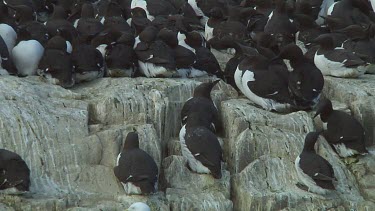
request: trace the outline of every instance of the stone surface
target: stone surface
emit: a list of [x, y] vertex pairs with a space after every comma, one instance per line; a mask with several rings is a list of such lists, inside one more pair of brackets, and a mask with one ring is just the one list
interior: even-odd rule
[[[276, 156], [286, 156], [295, 157], [300, 153], [297, 149], [301, 148], [304, 138], [304, 134], [314, 129], [313, 123], [311, 117], [305, 112], [298, 112], [284, 115], [268, 112], [262, 109], [252, 106], [247, 99], [234, 99], [222, 102], [223, 117], [226, 139], [227, 137], [225, 152], [229, 167], [232, 173], [238, 173], [258, 157], [265, 154], [273, 154]], [[303, 140], [298, 142], [296, 140]]]
[[305, 136], [308, 132], [315, 130], [312, 118], [313, 112], [308, 113], [301, 111], [283, 115], [265, 111], [252, 105], [247, 99], [234, 99], [222, 102], [222, 111], [225, 133], [227, 139], [225, 151], [229, 168], [232, 174], [232, 197], [234, 205], [234, 210], [276, 210], [303, 209], [314, 210], [322, 208], [344, 210], [352, 208], [357, 210], [365, 200], [360, 193], [360, 189], [354, 176], [326, 142], [323, 138], [318, 142], [317, 151], [333, 165], [336, 177], [338, 181], [336, 185], [336, 192], [324, 197], [300, 189], [295, 185], [299, 182], [294, 167], [294, 161], [302, 149]]
[[[181, 127], [180, 112], [185, 101], [190, 98], [195, 87], [201, 83], [199, 81], [186, 79], [156, 79], [139, 78], [125, 79], [121, 78], [117, 79], [112, 79], [104, 78], [104, 79], [81, 85], [74, 88], [74, 91], [83, 95], [89, 104], [89, 108], [90, 124], [116, 125], [117, 124], [153, 124], [157, 132], [158, 137], [162, 139], [162, 147], [165, 148], [168, 139], [177, 136]], [[214, 89], [212, 93], [213, 99], [218, 106], [220, 101], [230, 98], [235, 97], [237, 92], [221, 81]], [[198, 79], [205, 82], [209, 79]]]
[[[17, 77], [0, 77], [0, 97], [1, 101], [0, 116], [0, 147], [14, 151], [22, 156], [31, 169], [31, 193], [24, 196], [10, 196], [5, 200], [9, 204], [3, 204], [11, 209], [39, 210], [86, 209], [122, 210], [134, 202], [133, 198], [124, 195], [123, 188], [114, 175], [113, 170], [117, 156], [120, 151], [127, 133], [131, 131], [138, 131], [140, 139], [140, 147], [150, 154], [156, 162], [160, 171], [164, 150], [170, 138], [178, 134], [180, 127], [180, 110], [184, 102], [190, 98], [195, 87], [203, 81], [214, 80], [209, 78], [205, 78], [197, 80], [181, 79], [166, 79], [126, 78], [112, 79], [106, 78], [78, 86], [71, 90], [67, 90], [57, 86], [47, 84], [38, 77], [17, 78]], [[211, 94], [220, 110], [220, 101], [236, 96], [236, 92], [221, 81]], [[157, 200], [154, 196], [141, 200], [155, 205], [153, 210], [169, 210], [166, 201], [164, 194], [160, 194]], [[231, 188], [227, 187], [224, 194], [229, 198]], [[43, 200], [44, 196], [48, 196], [48, 200]], [[118, 196], [122, 196], [122, 200], [118, 200]], [[27, 198], [26, 202], [23, 197]]]
[[[10, 76], [0, 77], [0, 147], [14, 151], [22, 156], [31, 169], [31, 192], [24, 195], [0, 195], [0, 210], [124, 210], [134, 202], [141, 201], [149, 204], [152, 210], [162, 211], [173, 210], [303, 210], [374, 210], [375, 194], [375, 174], [374, 153], [341, 161], [322, 137], [317, 144], [317, 151], [332, 164], [337, 178], [336, 191], [324, 197], [301, 190], [296, 185], [298, 181], [294, 167], [294, 159], [301, 151], [305, 135], [319, 126], [319, 121], [311, 119], [315, 111], [307, 112], [301, 111], [288, 114], [279, 114], [266, 111], [253, 105], [249, 100], [239, 97], [234, 89], [222, 82], [212, 90], [212, 97], [220, 112], [224, 125], [223, 134], [219, 134], [224, 153], [223, 178], [217, 181], [210, 175], [195, 174], [186, 167], [186, 159], [182, 158], [178, 137], [180, 126], [180, 111], [185, 101], [190, 98], [195, 87], [204, 81], [215, 80], [211, 78], [190, 79], [104, 78], [77, 86], [70, 90], [45, 83], [37, 77], [18, 78]], [[154, 158], [159, 168], [159, 193], [148, 196], [127, 196], [113, 173], [116, 158], [122, 147], [124, 139], [129, 131], [138, 131], [140, 139], [140, 146]], [[375, 76], [366, 75], [359, 79], [343, 79], [326, 77], [325, 95], [334, 100], [334, 107], [354, 115], [364, 126], [368, 135], [367, 144], [373, 146], [375, 133], [374, 86]]]
[[375, 201], [375, 176], [374, 178], [375, 172], [375, 148], [370, 148], [370, 154], [366, 156], [362, 156], [358, 158], [357, 162], [352, 163], [349, 165], [350, 169], [356, 177], [362, 192], [363, 196], [367, 199], [373, 201]]
[[13, 211], [15, 210], [11, 207], [9, 207], [5, 205], [2, 203], [0, 203], [0, 210], [7, 211]]
[[191, 192], [178, 189], [166, 189], [166, 196], [170, 205], [170, 211], [178, 211], [182, 210], [191, 211], [205, 210], [210, 211], [229, 211], [233, 209], [233, 203], [221, 193], [219, 192], [204, 193], [196, 192]]
[[222, 179], [216, 179], [208, 174], [197, 174], [190, 171], [187, 166], [187, 161], [184, 157], [172, 155], [164, 159], [163, 165], [166, 183], [169, 188], [166, 191], [166, 196], [171, 206], [171, 210], [231, 210], [233, 205], [230, 199], [230, 173], [224, 169], [222, 171]]

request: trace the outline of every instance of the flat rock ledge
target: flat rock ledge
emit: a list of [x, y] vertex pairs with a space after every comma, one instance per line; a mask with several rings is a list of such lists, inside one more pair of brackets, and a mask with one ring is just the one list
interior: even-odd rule
[[[69, 90], [53, 85], [46, 84], [38, 77], [19, 78], [10, 76], [0, 77], [0, 147], [14, 151], [22, 156], [31, 169], [31, 192], [23, 195], [0, 195], [0, 210], [68, 210], [72, 211], [95, 210], [124, 210], [134, 202], [140, 201], [148, 203], [153, 211], [212, 210], [212, 211], [249, 210], [355, 210], [371, 211], [375, 209], [375, 153], [345, 160], [339, 158], [332, 150], [324, 139], [320, 138], [316, 150], [332, 164], [337, 178], [336, 190], [324, 197], [304, 191], [297, 186], [298, 181], [293, 162], [302, 149], [305, 135], [319, 126], [320, 121], [312, 119], [313, 113], [301, 111], [284, 115], [265, 111], [255, 106], [229, 86], [222, 82], [213, 90], [212, 96], [219, 109], [225, 128], [220, 138], [224, 151], [223, 178], [215, 181], [210, 175], [201, 175], [190, 172], [186, 164], [186, 159], [182, 157], [178, 137], [180, 126], [180, 111], [185, 101], [192, 96], [194, 88], [202, 82], [215, 80], [211, 78], [187, 79], [109, 78], [105, 78], [79, 85]], [[140, 147], [149, 153], [155, 160], [160, 170], [159, 183], [159, 192], [150, 196], [127, 196], [114, 175], [113, 168], [125, 136], [129, 131], [138, 131], [140, 138]], [[351, 114], [364, 124], [368, 138], [366, 142], [369, 147], [375, 144], [375, 75], [366, 75], [359, 79], [343, 79], [327, 77], [324, 95], [334, 100], [334, 106]]]

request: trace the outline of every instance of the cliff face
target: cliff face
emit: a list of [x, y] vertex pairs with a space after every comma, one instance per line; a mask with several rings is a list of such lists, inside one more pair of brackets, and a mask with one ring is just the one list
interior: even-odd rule
[[[349, 209], [366, 210], [374, 210], [375, 194], [375, 155], [371, 154], [353, 159], [342, 160], [333, 152], [324, 139], [320, 138], [317, 146], [319, 153], [327, 159], [334, 167], [335, 174], [338, 180], [336, 192], [324, 197], [301, 190], [295, 185], [298, 181], [294, 167], [294, 160], [301, 151], [305, 135], [320, 123], [312, 119], [312, 112], [297, 112], [284, 115], [268, 112], [253, 106], [249, 100], [239, 97], [234, 89], [222, 82], [213, 90], [212, 96], [221, 113], [225, 129], [221, 139], [224, 151], [225, 165], [222, 179], [216, 180], [210, 176], [191, 173], [186, 166], [186, 161], [181, 155], [177, 136], [180, 128], [180, 111], [184, 102], [190, 98], [195, 87], [210, 78], [195, 80], [181, 79], [105, 78], [67, 90], [57, 86], [46, 84], [37, 77], [20, 78], [10, 77], [0, 77], [0, 147], [16, 152], [23, 157], [30, 168], [32, 184], [30, 193], [22, 196], [0, 195], [0, 210], [122, 210], [135, 201], [147, 202], [153, 210], [314, 210], [318, 209], [345, 210]], [[125, 195], [121, 185], [116, 179], [112, 170], [124, 139], [127, 133], [136, 130], [140, 137], [140, 147], [149, 153], [155, 160], [160, 170], [160, 193], [147, 197]], [[369, 146], [375, 143], [375, 96], [375, 76], [367, 75], [363, 78], [356, 80], [326, 78], [325, 94], [335, 101], [335, 106], [351, 113], [363, 123], [369, 136], [367, 142]]]

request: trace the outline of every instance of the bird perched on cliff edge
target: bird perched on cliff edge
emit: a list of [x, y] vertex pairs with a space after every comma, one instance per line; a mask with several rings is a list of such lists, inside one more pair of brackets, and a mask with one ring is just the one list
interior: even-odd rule
[[22, 192], [29, 191], [30, 183], [30, 171], [27, 165], [23, 159], [17, 154], [13, 152], [9, 151], [5, 149], [0, 149], [0, 192], [7, 193], [17, 193]]
[[127, 136], [125, 141], [124, 146], [117, 158], [117, 165], [114, 169], [115, 176], [117, 177], [124, 187], [126, 193], [130, 195], [131, 194], [150, 194], [155, 192], [157, 188], [158, 168], [153, 158], [143, 150], [139, 148], [138, 134], [134, 132], [130, 132]]
[[201, 84], [195, 88], [194, 92], [193, 97], [187, 100], [183, 106], [181, 113], [181, 117], [182, 125], [186, 124], [189, 114], [196, 112], [200, 112], [204, 113], [208, 115], [208, 121], [210, 121], [212, 125], [212, 131], [216, 132], [220, 132], [221, 128], [221, 123], [219, 117], [219, 113], [216, 106], [212, 100], [210, 94], [213, 88], [220, 80], [215, 81]]
[[337, 153], [342, 157], [346, 157], [358, 154], [364, 154], [368, 153], [368, 152], [365, 146], [365, 132], [363, 127], [358, 120], [343, 111], [333, 110], [332, 103], [329, 99], [323, 98], [317, 106], [317, 110], [314, 118], [319, 115], [321, 119], [326, 125], [323, 135], [326, 139], [334, 148]]
[[306, 135], [304, 147], [302, 153], [296, 158], [295, 163], [295, 167], [298, 176], [301, 182], [308, 187], [308, 190], [314, 193], [320, 194], [324, 194], [328, 193], [328, 190], [335, 190], [333, 183], [334, 179], [335, 181], [334, 171], [330, 163], [315, 152], [314, 146], [321, 132], [311, 132]]

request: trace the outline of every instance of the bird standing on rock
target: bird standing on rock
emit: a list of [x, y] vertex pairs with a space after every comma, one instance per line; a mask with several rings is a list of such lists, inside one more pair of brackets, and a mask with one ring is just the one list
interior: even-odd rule
[[204, 113], [208, 115], [208, 120], [212, 125], [211, 130], [214, 132], [220, 132], [221, 128], [220, 116], [216, 106], [212, 100], [210, 95], [213, 88], [220, 80], [215, 81], [201, 84], [194, 89], [193, 97], [187, 100], [183, 106], [181, 113], [181, 117], [182, 125], [186, 124], [188, 117], [191, 113], [199, 112]]
[[222, 149], [218, 140], [216, 136], [209, 128], [211, 127], [211, 123], [208, 116], [204, 113], [199, 112], [189, 113], [186, 123], [181, 129], [179, 135], [180, 142], [182, 151], [182, 155], [188, 160], [188, 164], [192, 171], [201, 174], [211, 174], [214, 178], [219, 179], [222, 177], [221, 169], [222, 155]]
[[315, 113], [314, 118], [319, 115], [324, 124], [326, 122], [326, 127], [323, 133], [323, 135], [329, 143], [333, 146], [335, 150], [341, 157], [345, 157], [352, 156], [358, 154], [364, 154], [368, 153], [368, 152], [365, 146], [365, 133], [364, 129], [360, 123], [353, 117], [343, 111], [333, 110], [332, 103], [329, 99], [323, 98], [317, 106], [316, 115]]
[[330, 190], [335, 190], [335, 187], [333, 183], [336, 180], [334, 175], [334, 171], [330, 163], [315, 152], [314, 146], [319, 136], [320, 132], [311, 132], [306, 135], [304, 146], [302, 153], [296, 158], [295, 163], [295, 167], [298, 176], [301, 182], [308, 187], [308, 190], [314, 193], [321, 194], [326, 194]]
[[276, 57], [286, 59], [290, 61], [291, 68], [288, 79], [288, 86], [294, 102], [294, 107], [301, 109], [310, 109], [318, 103], [324, 83], [324, 79], [322, 74], [318, 68], [306, 58], [304, 56], [301, 49], [297, 45], [293, 44], [289, 44], [282, 48], [280, 54]]
[[57, 84], [63, 87], [68, 88], [72, 87], [75, 83], [73, 72], [73, 64], [71, 56], [67, 51], [66, 40], [60, 36], [57, 35], [50, 39], [47, 44], [43, 56], [40, 61], [39, 64], [38, 74], [43, 77], [49, 82], [53, 84]]
[[5, 149], [0, 149], [0, 192], [13, 193], [17, 193], [22, 192], [29, 191], [30, 183], [30, 171], [27, 165], [23, 159], [17, 154], [13, 152], [9, 151]]
[[115, 175], [122, 184], [126, 193], [130, 195], [131, 194], [149, 194], [154, 193], [157, 189], [158, 168], [153, 158], [143, 150], [139, 148], [139, 143], [138, 134], [134, 132], [130, 132], [127, 136], [125, 141], [124, 146], [117, 158], [117, 165], [114, 169]]
[[270, 59], [269, 59], [259, 54], [257, 55], [247, 55], [239, 64], [234, 75], [235, 83], [240, 90], [246, 97], [259, 106], [266, 110], [271, 111], [285, 112], [290, 110], [292, 105], [292, 99], [288, 87], [288, 81], [289, 73], [287, 69], [279, 66], [270, 66]]
[[313, 42], [319, 44], [320, 47], [315, 54], [314, 59], [315, 66], [320, 69], [323, 75], [329, 75], [337, 77], [352, 78], [356, 78], [364, 74], [366, 70], [368, 63], [364, 61], [359, 57], [352, 52], [347, 50], [343, 48], [335, 48], [334, 43], [333, 37], [329, 34], [323, 34], [316, 38]]

